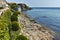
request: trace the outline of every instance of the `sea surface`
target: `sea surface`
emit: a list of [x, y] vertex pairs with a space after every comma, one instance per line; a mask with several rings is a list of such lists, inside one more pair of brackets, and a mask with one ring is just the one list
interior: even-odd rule
[[[46, 25], [46, 27], [51, 29], [52, 30], [56, 33], [56, 37], [59, 38], [60, 38], [60, 8], [32, 8], [31, 10], [25, 11], [26, 14], [30, 16], [30, 18], [36, 19], [35, 20], [36, 22], [42, 24]], [[58, 40], [58, 39], [57, 38], [57, 40]]]

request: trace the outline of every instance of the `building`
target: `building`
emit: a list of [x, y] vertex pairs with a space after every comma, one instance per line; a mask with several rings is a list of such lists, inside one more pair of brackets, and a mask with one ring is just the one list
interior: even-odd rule
[[3, 8], [9, 5], [6, 4], [6, 0], [0, 0], [0, 7], [4, 7]]

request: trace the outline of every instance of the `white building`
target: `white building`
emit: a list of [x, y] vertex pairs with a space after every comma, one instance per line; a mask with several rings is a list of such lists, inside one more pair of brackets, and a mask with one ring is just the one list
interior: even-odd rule
[[21, 7], [18, 7], [18, 11], [21, 11]]

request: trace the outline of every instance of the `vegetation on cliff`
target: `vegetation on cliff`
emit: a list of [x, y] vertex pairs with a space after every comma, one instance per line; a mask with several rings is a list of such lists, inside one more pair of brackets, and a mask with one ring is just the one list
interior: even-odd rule
[[16, 40], [29, 40], [25, 37], [26, 36], [21, 35], [17, 36]]
[[15, 10], [16, 12], [18, 9], [18, 5], [15, 3], [9, 3], [7, 4], [11, 7], [10, 8]]
[[10, 24], [10, 20], [11, 14], [10, 10], [7, 10], [5, 13], [4, 11], [0, 19], [0, 40], [10, 40], [9, 28], [8, 24], [9, 25]]
[[[1, 17], [0, 17], [0, 40], [16, 40], [17, 36], [19, 36], [21, 28], [20, 27], [21, 27], [21, 25], [19, 26], [19, 23], [18, 23], [18, 14], [20, 14], [19, 12], [12, 12], [10, 9], [5, 11], [5, 12], [2, 13]], [[15, 20], [15, 17], [16, 17], [16, 20]], [[13, 16], [15, 16], [13, 17]], [[11, 19], [13, 19], [11, 20]], [[22, 37], [22, 38], [24, 38]], [[13, 20], [13, 21], [12, 21]], [[24, 39], [25, 40], [25, 39]]]
[[[29, 17], [28, 17], [24, 14], [17, 11], [15, 8], [17, 8], [19, 6], [15, 3], [11, 3], [13, 4], [8, 4], [10, 5], [9, 10], [6, 10], [6, 11], [2, 13], [0, 20], [0, 40], [53, 40], [54, 38], [55, 37], [51, 34], [52, 32], [47, 30], [44, 26], [41, 25], [36, 23], [34, 20], [35, 19], [29, 19]], [[22, 5], [18, 4], [24, 9], [22, 10], [26, 10], [30, 8], [24, 4], [20, 4]], [[22, 6], [23, 5], [25, 6]], [[12, 9], [13, 9], [13, 10], [12, 11]]]
[[8, 5], [12, 8], [10, 9], [15, 9], [13, 10], [18, 11], [18, 8], [21, 8], [21, 11], [24, 11], [32, 9], [31, 8], [25, 4], [23, 3], [17, 3], [19, 4], [13, 3], [8, 3]]

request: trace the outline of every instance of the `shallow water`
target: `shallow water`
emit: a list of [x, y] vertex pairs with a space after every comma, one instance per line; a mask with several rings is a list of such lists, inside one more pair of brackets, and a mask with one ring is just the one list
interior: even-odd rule
[[34, 18], [37, 22], [38, 23], [46, 25], [46, 26], [56, 32], [56, 34], [58, 37], [59, 39], [60, 35], [60, 9], [40, 9], [34, 8], [34, 9], [26, 11], [25, 12], [26, 14], [30, 16], [30, 18]]

